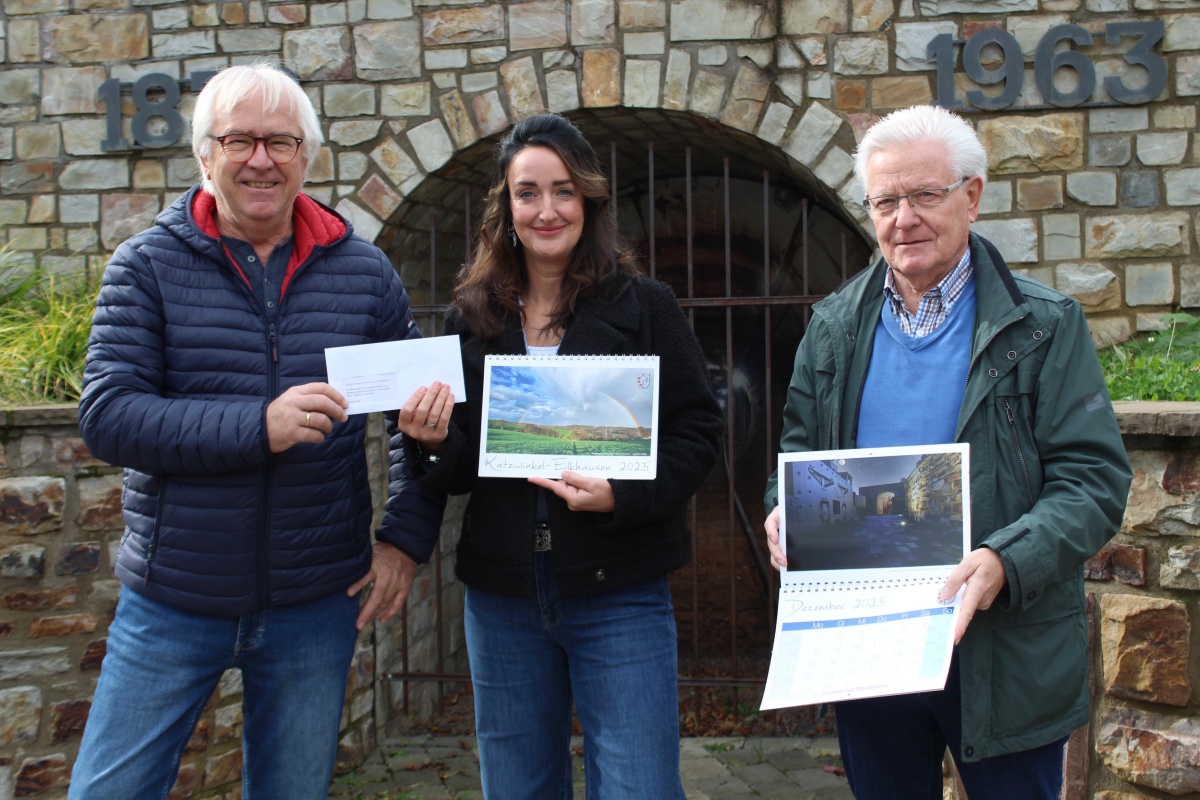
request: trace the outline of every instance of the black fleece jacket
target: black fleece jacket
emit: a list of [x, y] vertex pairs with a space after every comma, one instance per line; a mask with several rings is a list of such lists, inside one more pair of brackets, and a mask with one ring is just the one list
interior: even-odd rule
[[[559, 355], [656, 355], [660, 356], [657, 477], [653, 480], [611, 480], [616, 505], [612, 513], [572, 512], [561, 499], [547, 491], [556, 583], [563, 596], [578, 596], [613, 590], [660, 577], [688, 563], [691, 555], [690, 533], [685, 522], [686, 503], [716, 462], [723, 418], [709, 381], [703, 352], [668, 285], [639, 277], [620, 288], [580, 300], [560, 344]], [[471, 493], [457, 550], [456, 575], [468, 586], [503, 595], [533, 597], [533, 546], [538, 487], [523, 479], [477, 477], [485, 354], [525, 354], [520, 320], [508, 317], [505, 332], [496, 341], [484, 342], [473, 335], [459, 315], [449, 314], [445, 333], [461, 335], [467, 400], [455, 406], [441, 459], [435, 464], [424, 463], [413, 442], [405, 442], [417, 480], [434, 489], [451, 494]]]

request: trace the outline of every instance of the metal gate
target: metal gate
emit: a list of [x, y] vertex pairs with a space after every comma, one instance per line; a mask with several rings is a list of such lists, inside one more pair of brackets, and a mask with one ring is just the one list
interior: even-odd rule
[[[637, 246], [649, 275], [672, 285], [704, 348], [713, 385], [726, 416], [723, 454], [689, 507], [694, 549], [692, 564], [670, 577], [679, 633], [680, 687], [692, 687], [689, 714], [710, 713], [715, 702], [735, 718], [756, 711], [770, 654], [779, 581], [768, 561], [762, 529], [764, 480], [774, 471], [781, 414], [795, 351], [815, 303], [868, 263], [871, 247], [829, 189], [797, 180], [785, 155], [753, 138], [688, 115], [616, 109], [570, 116], [602, 154], [607, 150], [619, 229], [625, 240]], [[467, 256], [491, 167], [491, 145], [465, 153], [407, 201], [409, 210], [380, 241], [399, 266], [424, 331], [437, 333], [455, 273]], [[459, 672], [409, 671], [406, 659], [402, 670], [385, 676], [402, 681], [466, 682], [470, 676]], [[684, 729], [706, 721], [683, 719]], [[441, 565], [434, 563], [440, 594]], [[439, 636], [438, 663], [445, 648]]]

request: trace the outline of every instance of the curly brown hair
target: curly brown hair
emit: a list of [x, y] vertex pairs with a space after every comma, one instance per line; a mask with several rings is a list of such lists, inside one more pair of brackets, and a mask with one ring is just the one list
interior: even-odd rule
[[566, 327], [580, 298], [603, 292], [618, 291], [628, 283], [629, 277], [643, 273], [633, 252], [620, 243], [612, 215], [608, 180], [593, 148], [576, 126], [559, 114], [543, 114], [519, 121], [497, 147], [495, 165], [471, 260], [458, 273], [451, 310], [463, 318], [471, 330], [483, 340], [495, 340], [503, 331], [506, 316], [522, 314], [519, 298], [528, 281], [520, 246], [514, 247], [506, 233], [513, 222], [507, 180], [509, 167], [515, 155], [528, 146], [548, 147], [562, 159], [576, 188], [583, 197], [584, 225], [564, 276], [556, 308], [547, 326], [551, 329]]

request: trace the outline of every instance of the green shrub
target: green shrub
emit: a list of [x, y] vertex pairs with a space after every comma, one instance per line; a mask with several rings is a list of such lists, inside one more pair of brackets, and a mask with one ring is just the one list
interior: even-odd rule
[[0, 361], [0, 405], [31, 405], [77, 401], [80, 394], [83, 370], [98, 286], [84, 277], [56, 277], [33, 273], [24, 274], [12, 268], [3, 269], [4, 253], [0, 253], [0, 351], [6, 355]]
[[1109, 391], [1114, 400], [1187, 401], [1200, 400], [1200, 318], [1186, 313], [1164, 315], [1163, 320], [1172, 326], [1167, 330], [1141, 336], [1098, 353]]

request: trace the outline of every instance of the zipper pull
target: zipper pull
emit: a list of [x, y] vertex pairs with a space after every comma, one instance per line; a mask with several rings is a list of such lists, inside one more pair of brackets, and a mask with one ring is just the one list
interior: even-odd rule
[[1011, 425], [1015, 425], [1015, 416], [1008, 400], [1006, 398], [1004, 401], [1004, 405], [1006, 412], [1008, 421]]
[[272, 361], [277, 363], [278, 359], [277, 348], [277, 339], [274, 321], [269, 326], [269, 341]]

